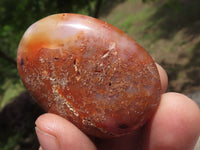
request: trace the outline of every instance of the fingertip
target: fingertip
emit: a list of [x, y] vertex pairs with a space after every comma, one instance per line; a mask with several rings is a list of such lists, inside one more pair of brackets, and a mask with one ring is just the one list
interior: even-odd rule
[[168, 77], [166, 72], [160, 65], [156, 63], [156, 64], [158, 71], [158, 72], [160, 76], [161, 86], [162, 92], [163, 94], [166, 90], [168, 85]]
[[41, 115], [40, 115], [35, 122], [37, 128], [38, 127], [40, 129], [45, 131], [46, 132], [51, 133], [52, 129], [52, 127], [50, 128], [46, 128], [45, 125], [47, 121], [48, 124], [49, 121], [47, 120], [52, 120], [51, 117], [52, 119], [52, 114], [46, 113]]
[[175, 93], [167, 93], [162, 95], [161, 102], [159, 107], [156, 113], [151, 122], [149, 127], [148, 148], [150, 150], [154, 150], [154, 149], [158, 150], [165, 149], [175, 149], [179, 150], [186, 149], [193, 149], [198, 138], [200, 134], [200, 112], [199, 108], [192, 100], [185, 96], [181, 94]]
[[57, 138], [53, 135], [47, 133], [41, 130], [37, 127], [35, 127], [35, 130], [39, 141], [41, 146], [40, 149], [47, 150], [59, 150], [60, 148], [59, 142], [58, 142]]
[[39, 150], [43, 150], [41, 146], [40, 145]]
[[[96, 148], [89, 138], [75, 126], [72, 123], [65, 119], [57, 115], [49, 113], [47, 113], [42, 115], [35, 121], [36, 127], [36, 128], [40, 129], [35, 131], [39, 137], [40, 144], [44, 137], [43, 135], [50, 135], [54, 137], [58, 140], [59, 145], [61, 148], [62, 149], [66, 149], [66, 148], [74, 150], [82, 149], [85, 150], [95, 150]], [[42, 150], [45, 150], [43, 146], [40, 146], [44, 149]], [[44, 133], [42, 135], [42, 137], [40, 133]], [[38, 131], [40, 131], [39, 134], [38, 133]]]

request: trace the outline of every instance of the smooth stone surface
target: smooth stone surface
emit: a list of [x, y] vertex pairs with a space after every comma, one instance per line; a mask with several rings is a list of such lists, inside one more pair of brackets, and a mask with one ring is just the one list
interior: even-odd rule
[[128, 134], [134, 131], [143, 125], [146, 121], [152, 117], [159, 104], [161, 92], [161, 87], [158, 72], [153, 60], [150, 56], [144, 49], [125, 33], [117, 28], [102, 21], [86, 16], [74, 14], [56, 14], [40, 20], [29, 27], [25, 33], [19, 45], [17, 60], [19, 73], [24, 84], [33, 97], [46, 111], [57, 114], [69, 120], [87, 134], [105, 138], [116, 137]]

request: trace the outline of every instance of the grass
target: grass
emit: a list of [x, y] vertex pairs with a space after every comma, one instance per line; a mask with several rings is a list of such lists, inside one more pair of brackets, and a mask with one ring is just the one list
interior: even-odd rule
[[5, 92], [3, 94], [0, 98], [0, 111], [7, 103], [11, 102], [9, 101], [11, 100], [17, 96], [22, 92], [26, 90], [25, 89], [21, 82], [19, 84], [19, 82], [12, 84], [14, 83], [10, 80], [7, 80], [2, 87], [2, 90], [3, 88]]
[[16, 146], [17, 145], [19, 140], [22, 135], [19, 133], [16, 134], [11, 136], [7, 139], [6, 143], [2, 143], [4, 142], [0, 141], [0, 149], [3, 150], [13, 150]]
[[[130, 35], [134, 32], [139, 32], [149, 27], [154, 24], [152, 22], [144, 23], [142, 23], [144, 21], [148, 19], [154, 11], [150, 6], [146, 5], [145, 5], [144, 9], [139, 9], [136, 11], [132, 11], [132, 13], [128, 10], [125, 8], [124, 10], [123, 7], [126, 7], [128, 5], [131, 7], [127, 9], [129, 9], [130, 9], [134, 7], [134, 4], [137, 4], [137, 6], [143, 5], [144, 6], [140, 1], [136, 0], [128, 0], [121, 6], [121, 10], [119, 12], [118, 8], [111, 13], [111, 15], [109, 15], [109, 18], [100, 18], [111, 24], [119, 28]], [[138, 25], [138, 23], [141, 23], [141, 24]]]
[[[192, 45], [187, 48], [187, 52], [192, 53], [195, 48], [195, 45]], [[197, 55], [197, 57], [198, 57], [198, 56]]]

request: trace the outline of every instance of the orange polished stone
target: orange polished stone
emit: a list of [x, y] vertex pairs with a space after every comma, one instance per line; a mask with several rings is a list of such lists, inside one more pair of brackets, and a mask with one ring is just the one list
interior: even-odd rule
[[33, 97], [39, 104], [43, 108], [48, 112], [57, 114], [69, 120], [87, 134], [103, 138], [117, 137], [131, 133], [140, 127], [152, 117], [159, 104], [161, 92], [161, 86], [158, 72], [154, 62], [148, 53], [137, 43], [130, 37], [122, 31], [111, 25], [99, 20], [86, 16], [75, 14], [56, 14], [40, 20], [29, 27], [25, 33], [19, 45], [17, 60], [19, 73], [24, 84]]

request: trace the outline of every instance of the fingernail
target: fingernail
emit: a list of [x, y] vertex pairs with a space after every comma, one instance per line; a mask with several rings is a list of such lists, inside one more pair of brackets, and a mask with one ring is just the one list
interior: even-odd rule
[[37, 127], [35, 127], [36, 132], [40, 145], [42, 149], [43, 150], [57, 150], [61, 149], [59, 147], [58, 141], [56, 137], [45, 132], [41, 130]]

